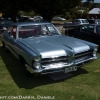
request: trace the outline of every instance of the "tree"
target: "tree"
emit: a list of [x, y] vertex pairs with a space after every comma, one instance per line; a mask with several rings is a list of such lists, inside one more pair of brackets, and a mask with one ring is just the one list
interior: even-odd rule
[[75, 7], [81, 3], [81, 0], [34, 0], [35, 5], [33, 9], [35, 10], [35, 12], [39, 13], [42, 17], [43, 15], [43, 18], [49, 21], [51, 21], [52, 17], [56, 15], [58, 15], [64, 12], [63, 11], [65, 12], [65, 15], [67, 11], [71, 8]]
[[0, 5], [0, 9], [2, 12], [4, 17], [12, 17], [13, 20], [15, 20], [17, 13], [18, 9], [19, 11], [19, 7], [18, 4], [19, 6], [19, 1], [18, 0], [15, 2], [14, 0], [10, 1], [12, 0], [1, 0]]
[[15, 17], [18, 15], [18, 11], [20, 10], [25, 11], [32, 11], [32, 10], [36, 12], [37, 13], [38, 13], [46, 20], [51, 21], [51, 20], [53, 16], [61, 14], [63, 12], [67, 13], [65, 12], [67, 11], [71, 8], [75, 7], [81, 3], [81, 0], [1, 0], [0, 3], [0, 8], [2, 12], [10, 17], [15, 21]]
[[[12, 17], [10, 18], [14, 21], [16, 21], [16, 17], [18, 16], [18, 12], [21, 10], [28, 11], [30, 10], [30, 6], [29, 8], [30, 3], [29, 0], [0, 0], [0, 9], [3, 14], [4, 17]], [[30, 0], [31, 2], [34, 0]]]

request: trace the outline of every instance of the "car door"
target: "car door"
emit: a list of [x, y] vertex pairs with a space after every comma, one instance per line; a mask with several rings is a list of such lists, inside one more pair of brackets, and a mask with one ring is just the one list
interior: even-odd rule
[[98, 26], [95, 26], [94, 37], [95, 40], [100, 42], [100, 25], [96, 25]]
[[92, 39], [94, 35], [94, 26], [86, 25], [85, 25], [81, 27], [80, 32], [80, 37], [84, 37], [86, 39]]
[[89, 36], [89, 31], [87, 30], [87, 26], [83, 25], [79, 27], [81, 28], [77, 30], [79, 31], [75, 31], [78, 33], [76, 33], [77, 37], [81, 38], [85, 38]]

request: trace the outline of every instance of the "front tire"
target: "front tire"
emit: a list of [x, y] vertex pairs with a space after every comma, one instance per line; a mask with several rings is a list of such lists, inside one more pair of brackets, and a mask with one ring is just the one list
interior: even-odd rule
[[25, 70], [25, 75], [28, 77], [32, 77], [34, 75], [31, 73], [26, 69]]
[[5, 48], [5, 43], [3, 41], [2, 44], [3, 48]]
[[7, 53], [8, 51], [9, 53], [9, 50], [5, 44], [4, 47]]

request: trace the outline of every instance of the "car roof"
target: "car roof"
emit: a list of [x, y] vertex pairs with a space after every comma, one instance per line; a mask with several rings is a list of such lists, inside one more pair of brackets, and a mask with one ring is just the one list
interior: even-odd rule
[[80, 18], [82, 19], [78, 18], [74, 20], [86, 20], [88, 19], [84, 19]]
[[81, 26], [88, 26], [92, 25], [96, 26], [100, 25], [100, 24], [96, 24], [95, 23], [91, 24], [86, 24]]
[[37, 25], [35, 24], [39, 25], [37, 24], [41, 25], [46, 24], [52, 24], [49, 22], [20, 22], [11, 24], [12, 25], [18, 26], [29, 25]]

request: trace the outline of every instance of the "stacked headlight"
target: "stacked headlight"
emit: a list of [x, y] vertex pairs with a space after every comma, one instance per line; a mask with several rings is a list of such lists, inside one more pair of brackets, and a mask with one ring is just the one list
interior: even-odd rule
[[98, 49], [98, 46], [96, 46], [94, 47], [93, 56], [96, 57]]
[[41, 63], [41, 58], [42, 57], [38, 56], [34, 58], [33, 67], [36, 69], [40, 69], [41, 65], [40, 61]]
[[41, 61], [41, 57], [39, 56], [38, 56], [34, 58], [35, 63], [36, 62], [40, 62]]

